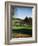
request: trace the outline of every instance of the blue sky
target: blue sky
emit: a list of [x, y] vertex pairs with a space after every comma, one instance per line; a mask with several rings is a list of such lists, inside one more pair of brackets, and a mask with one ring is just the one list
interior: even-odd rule
[[17, 7], [15, 10], [15, 17], [18, 18], [23, 19], [27, 16], [28, 17], [32, 17], [32, 8], [27, 8], [29, 7], [25, 8], [21, 8]]

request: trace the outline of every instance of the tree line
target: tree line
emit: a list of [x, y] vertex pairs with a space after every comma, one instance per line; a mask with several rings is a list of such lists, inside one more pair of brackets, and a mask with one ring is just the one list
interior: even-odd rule
[[32, 17], [24, 17], [26, 18], [22, 21], [30, 25], [32, 25]]

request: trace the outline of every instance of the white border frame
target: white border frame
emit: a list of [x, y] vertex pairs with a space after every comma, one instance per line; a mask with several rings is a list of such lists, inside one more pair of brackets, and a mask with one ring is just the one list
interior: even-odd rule
[[[6, 9], [5, 9], [6, 12], [5, 12], [6, 14], [5, 15], [7, 16], [5, 18], [6, 20], [5, 21], [6, 21], [6, 29], [5, 29], [6, 31], [5, 31], [5, 42], [6, 44], [14, 44], [14, 43], [29, 43], [30, 42], [31, 43], [31, 42], [36, 42], [37, 41], [36, 32], [37, 32], [37, 19], [36, 18], [37, 18], [37, 10], [36, 9], [37, 9], [37, 4], [34, 3], [32, 4], [33, 3], [7, 2], [5, 4], [6, 7], [5, 7]], [[11, 28], [11, 23], [10, 22], [11, 22], [11, 16], [10, 16], [10, 7], [11, 5], [17, 5], [17, 6], [27, 6], [27, 7], [33, 7], [33, 10], [32, 10], [32, 21], [34, 21], [32, 22], [32, 37], [29, 38], [13, 38], [11, 39], [10, 35], [11, 36], [11, 31], [10, 31], [11, 29], [10, 28]], [[10, 39], [11, 39], [11, 40]]]

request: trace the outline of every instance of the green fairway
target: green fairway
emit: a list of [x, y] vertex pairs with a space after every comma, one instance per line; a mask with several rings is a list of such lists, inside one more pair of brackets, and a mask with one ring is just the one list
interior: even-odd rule
[[32, 29], [32, 25], [28, 25], [24, 26], [15, 26], [11, 28], [15, 29]]

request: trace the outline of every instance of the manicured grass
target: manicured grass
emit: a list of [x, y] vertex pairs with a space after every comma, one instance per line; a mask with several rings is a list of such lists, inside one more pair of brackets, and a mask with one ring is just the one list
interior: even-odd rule
[[28, 25], [24, 26], [16, 26], [12, 27], [12, 32], [13, 30], [14, 36], [15, 38], [24, 37], [32, 37], [32, 25]]
[[32, 25], [28, 25], [24, 26], [15, 26], [11, 28], [15, 29], [32, 29]]

